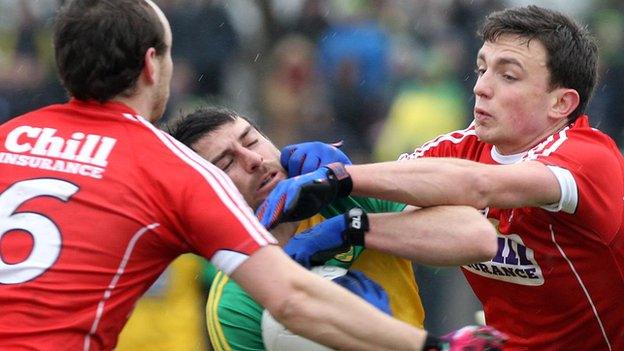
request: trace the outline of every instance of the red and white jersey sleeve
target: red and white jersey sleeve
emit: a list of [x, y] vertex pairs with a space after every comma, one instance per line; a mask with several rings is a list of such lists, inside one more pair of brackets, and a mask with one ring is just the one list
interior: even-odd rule
[[498, 154], [495, 148], [478, 140], [471, 129], [447, 134], [425, 145], [403, 159], [422, 157], [457, 157], [493, 165], [532, 161], [538, 161], [548, 166], [558, 179], [562, 194], [561, 202], [540, 208], [484, 209], [498, 231], [498, 252], [491, 261], [463, 266], [463, 270], [475, 293], [483, 304], [487, 323], [507, 333], [511, 338], [505, 350], [624, 350], [624, 298], [624, 181], [624, 162], [621, 154], [612, 140], [602, 133], [590, 127], [586, 116], [582, 116], [573, 124], [548, 138], [525, 154], [506, 156]]
[[0, 349], [91, 350], [109, 350], [114, 348], [119, 333], [137, 300], [174, 258], [183, 253], [194, 252], [212, 260], [220, 269], [230, 273], [253, 252], [276, 240], [255, 220], [251, 210], [225, 174], [138, 116], [127, 106], [116, 103], [101, 104], [74, 100], [66, 104], [50, 106], [14, 119], [0, 126], [0, 276]]

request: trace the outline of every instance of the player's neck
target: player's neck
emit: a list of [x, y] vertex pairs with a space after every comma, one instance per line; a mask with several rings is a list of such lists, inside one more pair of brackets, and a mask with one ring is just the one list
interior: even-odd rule
[[495, 145], [498, 153], [502, 155], [514, 155], [524, 153], [528, 151], [534, 147], [548, 137], [556, 133], [567, 126], [570, 123], [565, 119], [556, 124], [554, 124], [549, 128], [545, 129], [542, 133], [537, 134], [533, 137], [519, 144], [515, 145]]
[[133, 109], [136, 113], [151, 122], [155, 122], [158, 118], [153, 116], [153, 103], [148, 99], [140, 95], [126, 96], [119, 95], [111, 100], [122, 103]]

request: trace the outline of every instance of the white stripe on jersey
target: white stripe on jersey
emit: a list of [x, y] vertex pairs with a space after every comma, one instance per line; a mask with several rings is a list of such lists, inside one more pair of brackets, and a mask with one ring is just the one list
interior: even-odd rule
[[134, 248], [139, 239], [149, 230], [151, 230], [159, 226], [159, 223], [153, 223], [138, 230], [133, 236], [129, 242], [116, 273], [104, 293], [102, 298], [99, 303], [96, 311], [96, 315], [90, 331], [84, 338], [83, 351], [89, 351], [90, 347], [91, 336], [96, 334], [97, 328], [102, 317], [106, 301], [110, 298], [112, 291], [115, 287], [124, 271]]
[[567, 262], [575, 276], [587, 299], [593, 311], [594, 316], [595, 316], [609, 350], [611, 351], [612, 349], [611, 345], [605, 330], [601, 319], [591, 297], [579, 275], [576, 270], [573, 264], [567, 256], [561, 247], [556, 241], [555, 236], [552, 226], [553, 225], [549, 225], [551, 234], [551, 238], [553, 242], [563, 257]]
[[[535, 160], [541, 156], [548, 156], [558, 149], [567, 139], [567, 133], [566, 133], [569, 128], [569, 126], [559, 132], [548, 137], [547, 139], [530, 150], [524, 158], [523, 160]], [[555, 136], [558, 136], [557, 140], [555, 140]]]
[[138, 122], [138, 119], [131, 114], [127, 113], [123, 113], [122, 116], [126, 118], [135, 122]]
[[149, 128], [163, 143], [175, 155], [194, 169], [203, 176], [213, 189], [220, 199], [245, 228], [254, 240], [259, 244], [263, 246], [269, 243], [277, 243], [273, 236], [262, 226], [254, 216], [252, 212], [240, 193], [231, 180], [224, 172], [166, 133], [154, 127], [151, 123], [140, 116], [136, 116], [140, 122]]
[[[398, 159], [399, 161], [413, 159], [423, 156], [425, 152], [432, 148], [437, 147], [441, 143], [445, 141], [449, 141], [454, 144], [458, 144], [462, 142], [466, 137], [477, 135], [471, 124], [468, 128], [459, 131], [455, 131], [440, 136], [424, 144], [420, 147], [414, 150], [414, 152], [410, 154], [406, 153], [400, 155]], [[459, 134], [459, 136], [455, 135]]]

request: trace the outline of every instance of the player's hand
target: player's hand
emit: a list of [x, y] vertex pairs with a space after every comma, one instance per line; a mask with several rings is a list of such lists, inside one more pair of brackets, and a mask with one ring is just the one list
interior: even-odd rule
[[388, 315], [392, 315], [388, 296], [382, 287], [368, 277], [364, 273], [357, 271], [352, 271], [350, 270], [344, 275], [334, 279], [332, 281], [340, 285], [366, 301]]
[[369, 227], [366, 213], [362, 210], [358, 208], [353, 208], [345, 214], [333, 217], [303, 232], [292, 237], [284, 247], [284, 251], [293, 259], [302, 265], [308, 268], [312, 266], [321, 265], [339, 253], [347, 252], [353, 245], [364, 246], [364, 236]]
[[256, 215], [265, 228], [270, 229], [281, 222], [298, 221], [308, 218], [318, 213], [327, 205], [336, 199], [350, 194], [352, 187], [351, 177], [346, 171], [343, 165], [339, 163], [334, 163], [322, 167], [313, 172], [281, 181], [277, 185], [256, 211]]
[[503, 345], [507, 340], [507, 336], [494, 328], [489, 326], [467, 326], [450, 333], [440, 338], [441, 346], [440, 351], [499, 351], [503, 350]]
[[348, 165], [352, 164], [351, 160], [338, 148], [343, 145], [341, 140], [340, 142], [329, 144], [321, 142], [307, 142], [296, 144], [292, 144], [285, 147], [281, 150], [281, 155], [280, 160], [282, 167], [288, 171], [288, 178], [312, 172], [323, 166], [336, 162]]

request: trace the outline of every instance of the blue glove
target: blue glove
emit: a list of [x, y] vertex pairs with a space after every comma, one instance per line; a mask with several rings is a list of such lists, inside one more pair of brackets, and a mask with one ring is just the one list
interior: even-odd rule
[[366, 301], [388, 315], [392, 315], [388, 296], [381, 286], [369, 278], [362, 272], [350, 270], [344, 275], [334, 279], [332, 281], [345, 288]]
[[321, 142], [308, 142], [288, 145], [281, 150], [281, 155], [280, 160], [282, 167], [288, 171], [288, 178], [316, 171], [318, 168], [334, 162], [339, 162], [346, 165], [352, 164], [351, 160], [338, 148], [343, 145], [341, 140], [340, 142], [329, 144]]
[[298, 221], [308, 218], [318, 213], [327, 205], [340, 197], [348, 196], [352, 189], [352, 182], [350, 176], [341, 163], [333, 163], [322, 167], [313, 172], [281, 181], [277, 185], [256, 211], [256, 215], [265, 228], [270, 229], [281, 222]]
[[307, 268], [314, 266], [321, 265], [338, 254], [347, 252], [351, 246], [356, 245], [364, 247], [364, 237], [369, 228], [367, 215], [361, 208], [353, 208], [345, 214], [333, 217], [303, 232], [292, 237], [284, 247], [284, 251], [293, 259]]

